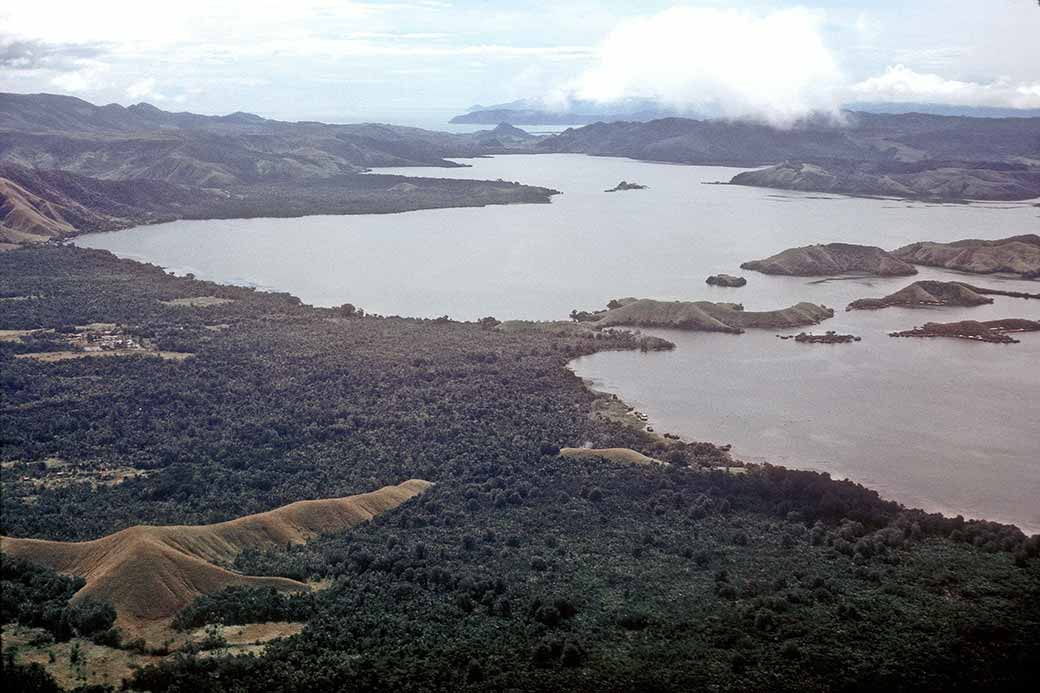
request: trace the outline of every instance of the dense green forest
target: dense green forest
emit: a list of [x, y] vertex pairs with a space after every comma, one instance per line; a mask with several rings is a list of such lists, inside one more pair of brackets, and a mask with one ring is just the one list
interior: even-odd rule
[[[493, 320], [471, 323], [365, 315], [352, 306], [318, 310], [288, 296], [173, 277], [154, 267], [75, 247], [46, 247], [0, 253], [0, 330], [52, 328], [107, 322], [164, 350], [194, 354], [179, 362], [142, 355], [41, 362], [15, 355], [62, 348], [54, 334], [0, 343], [3, 535], [65, 539], [91, 539], [137, 523], [209, 523], [276, 507], [296, 500], [350, 495], [417, 477], [437, 483], [431, 490], [361, 528], [273, 553], [242, 553], [233, 568], [249, 573], [326, 580], [329, 588], [301, 596], [238, 588], [200, 598], [177, 618], [181, 628], [282, 619], [306, 621], [302, 634], [270, 644], [264, 654], [217, 657], [177, 655], [138, 671], [128, 685], [138, 690], [710, 690], [729, 691], [1014, 690], [1028, 687], [1040, 658], [1040, 540], [1009, 526], [910, 511], [856, 484], [763, 464], [734, 474], [711, 466], [725, 455], [714, 446], [668, 443], [591, 414], [598, 397], [564, 366], [570, 358], [598, 350], [639, 348], [636, 335], [547, 329], [499, 331]], [[559, 458], [559, 447], [631, 447], [674, 463], [655, 467]], [[4, 578], [63, 606], [75, 582], [4, 561]], [[118, 484], [91, 483], [91, 473], [116, 466], [140, 471]], [[32, 609], [4, 595], [3, 621], [32, 620]], [[53, 457], [77, 471], [68, 483], [48, 483]], [[212, 295], [232, 301], [198, 308], [164, 301]], [[36, 682], [40, 673], [5, 661], [5, 677]]]

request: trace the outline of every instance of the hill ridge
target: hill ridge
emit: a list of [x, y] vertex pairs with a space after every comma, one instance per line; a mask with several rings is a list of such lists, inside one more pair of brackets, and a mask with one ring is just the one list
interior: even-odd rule
[[38, 563], [57, 571], [83, 577], [87, 582], [72, 598], [73, 603], [92, 598], [111, 603], [118, 613], [117, 623], [126, 631], [135, 631], [147, 623], [171, 617], [198, 596], [235, 585], [306, 591], [308, 585], [288, 578], [244, 575], [234, 572], [219, 564], [228, 563], [244, 549], [276, 548], [304, 542], [324, 532], [347, 530], [393, 508], [426, 491], [433, 483], [419, 479], [411, 479], [396, 485], [386, 486], [372, 492], [338, 498], [298, 501], [272, 510], [208, 525], [136, 525], [84, 543], [24, 538], [0, 537], [0, 548], [5, 554]]

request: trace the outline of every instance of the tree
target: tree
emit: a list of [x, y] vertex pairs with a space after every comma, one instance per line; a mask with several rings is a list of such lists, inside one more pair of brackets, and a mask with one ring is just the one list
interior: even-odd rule
[[486, 330], [490, 330], [496, 328], [502, 322], [491, 316], [487, 316], [480, 319], [478, 323], [482, 329]]

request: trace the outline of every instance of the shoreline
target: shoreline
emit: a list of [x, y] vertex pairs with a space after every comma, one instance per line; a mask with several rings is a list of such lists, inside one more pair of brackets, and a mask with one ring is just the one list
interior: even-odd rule
[[[633, 415], [639, 411], [626, 402], [620, 394], [598, 389], [596, 381], [577, 374], [572, 366], [575, 358], [567, 363], [567, 369], [582, 381], [583, 386], [597, 397], [607, 401], [609, 408], [621, 413], [603, 417], [630, 427], [634, 430], [665, 444], [673, 442], [655, 431], [647, 432], [644, 426], [653, 424], [653, 419], [643, 419]], [[860, 481], [845, 473], [835, 474], [830, 470], [775, 461], [769, 453], [742, 455], [737, 444], [729, 443], [722, 447], [738, 465], [719, 468], [729, 470], [768, 465], [809, 472], [824, 473], [836, 481], [848, 481], [881, 494], [875, 486]], [[884, 494], [882, 498], [896, 502], [908, 510], [920, 510], [926, 513], [936, 513], [945, 517], [962, 517], [967, 521], [993, 522], [1016, 527], [1027, 536], [1040, 535], [1040, 517], [1035, 526], [1031, 523], [1024, 526], [1019, 522], [976, 515], [970, 515], [937, 501], [928, 502], [927, 507], [907, 505], [897, 498]], [[679, 433], [678, 440], [682, 442], [691, 442], [687, 434]], [[594, 405], [591, 416], [603, 415], [602, 410], [597, 410]], [[718, 445], [708, 440], [712, 445]]]

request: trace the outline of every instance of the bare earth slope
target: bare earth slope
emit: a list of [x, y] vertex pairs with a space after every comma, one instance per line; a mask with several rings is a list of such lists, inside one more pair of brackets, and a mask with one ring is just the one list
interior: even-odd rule
[[997, 240], [968, 239], [951, 243], [919, 242], [905, 246], [893, 251], [893, 255], [910, 263], [976, 273], [1016, 273], [1034, 277], [1040, 275], [1040, 234], [1025, 234]]
[[893, 306], [914, 307], [947, 306], [975, 306], [993, 303], [993, 300], [985, 295], [997, 295], [1021, 298], [1040, 298], [1040, 294], [1032, 294], [1021, 292], [1011, 292], [975, 286], [960, 282], [948, 282], [929, 280], [916, 282], [894, 293], [882, 298], [859, 299], [849, 304], [846, 310], [875, 310]]
[[742, 269], [756, 270], [768, 274], [800, 276], [824, 276], [854, 272], [883, 276], [914, 275], [917, 271], [912, 266], [877, 247], [840, 243], [823, 244], [789, 249], [765, 259], [746, 262], [741, 265]]
[[0, 241], [15, 243], [37, 242], [82, 231], [104, 231], [186, 215], [189, 211], [227, 203], [227, 197], [211, 190], [193, 188], [155, 180], [99, 180], [57, 170], [34, 170], [16, 165], [0, 163]]
[[804, 302], [782, 310], [758, 312], [744, 311], [743, 306], [731, 303], [660, 301], [649, 299], [639, 299], [607, 311], [594, 325], [598, 327], [623, 326], [673, 328], [690, 330], [724, 332], [739, 334], [747, 328], [784, 328], [817, 324], [822, 320], [833, 316], [833, 310], [826, 307]]
[[320, 534], [346, 530], [394, 508], [432, 486], [430, 482], [413, 479], [394, 486], [384, 487], [376, 491], [342, 498], [302, 501], [265, 512], [211, 525], [193, 526], [134, 526], [90, 542], [68, 542], [0, 537], [0, 546], [5, 554], [38, 563], [60, 572], [80, 576], [87, 582], [72, 600], [93, 599], [109, 602], [115, 607], [121, 627], [133, 630], [148, 622], [169, 618], [200, 595], [238, 585], [306, 591], [307, 585], [287, 578], [244, 576], [224, 568], [244, 549], [271, 549], [304, 542]]

